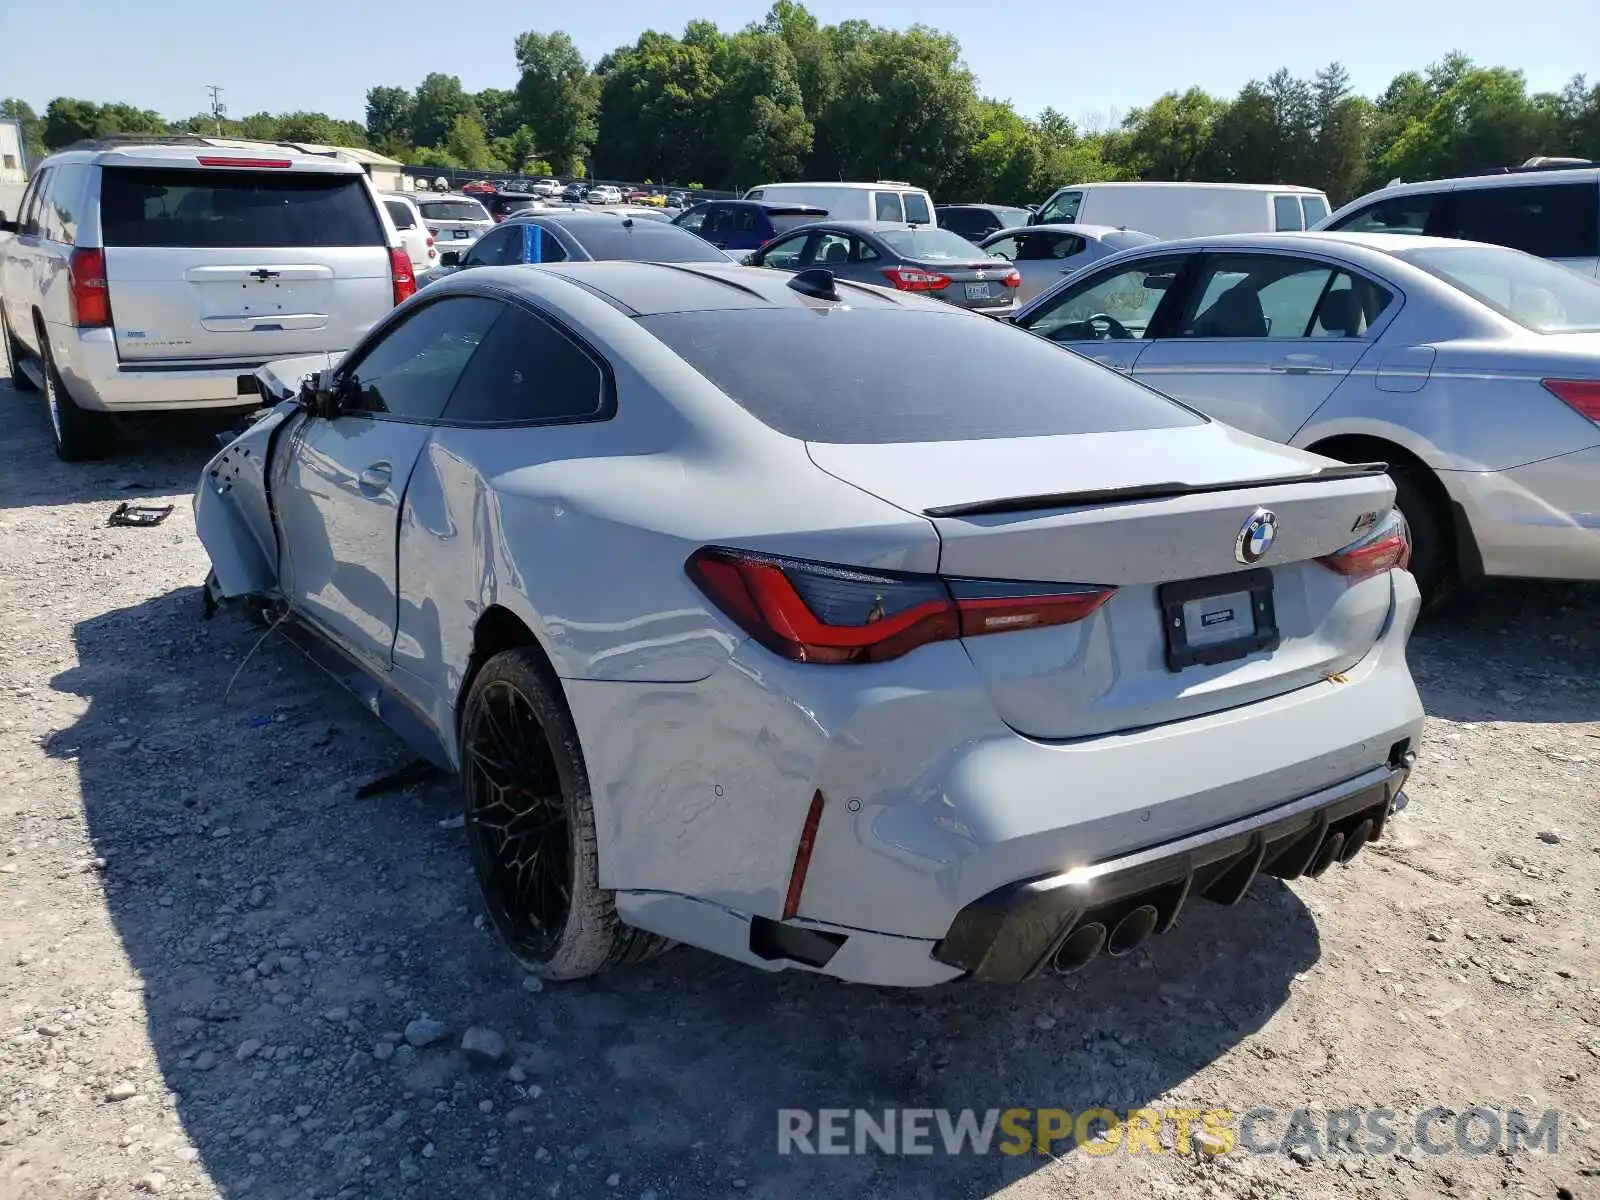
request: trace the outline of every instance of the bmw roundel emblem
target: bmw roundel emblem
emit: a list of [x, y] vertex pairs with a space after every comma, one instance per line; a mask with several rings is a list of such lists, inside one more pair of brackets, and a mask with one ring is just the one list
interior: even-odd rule
[[1248, 565], [1256, 563], [1265, 556], [1275, 540], [1278, 528], [1276, 515], [1268, 509], [1257, 509], [1245, 523], [1241, 529], [1236, 540], [1235, 556], [1240, 563]]

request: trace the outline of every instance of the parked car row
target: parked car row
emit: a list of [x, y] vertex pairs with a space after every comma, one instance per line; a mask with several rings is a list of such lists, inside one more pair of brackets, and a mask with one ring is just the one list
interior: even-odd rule
[[[112, 412], [267, 404], [204, 469], [194, 498], [211, 602], [241, 604], [322, 661], [422, 756], [459, 775], [474, 866], [492, 922], [527, 967], [554, 980], [590, 975], [683, 941], [753, 964], [897, 986], [1070, 972], [1174, 927], [1195, 896], [1235, 904], [1259, 874], [1316, 877], [1381, 835], [1416, 757], [1422, 715], [1404, 649], [1426, 593], [1492, 573], [1600, 580], [1600, 281], [1506, 247], [1412, 235], [1258, 231], [1169, 242], [1114, 225], [1037, 221], [993, 229], [981, 248], [938, 222], [928, 193], [897, 183], [771, 185], [670, 218], [664, 208], [494, 190], [481, 196], [383, 197], [355, 165], [308, 154], [256, 155], [175, 139], [82, 148], [45, 160], [0, 251], [0, 332], [18, 387], [42, 387], [64, 459], [109, 451]], [[1282, 194], [1307, 218], [1305, 193], [1271, 189], [1245, 198], [1273, 220]], [[766, 239], [750, 251], [712, 241], [746, 222]]]

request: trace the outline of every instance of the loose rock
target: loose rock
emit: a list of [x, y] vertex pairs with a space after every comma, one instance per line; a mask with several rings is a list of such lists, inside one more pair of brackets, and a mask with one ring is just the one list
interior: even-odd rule
[[435, 1044], [448, 1036], [449, 1030], [445, 1023], [431, 1018], [419, 1018], [410, 1022], [405, 1028], [404, 1035], [407, 1042], [413, 1047], [422, 1048]]
[[464, 1033], [461, 1040], [461, 1051], [481, 1061], [493, 1063], [504, 1057], [507, 1049], [505, 1039], [498, 1033], [485, 1027], [473, 1026]]

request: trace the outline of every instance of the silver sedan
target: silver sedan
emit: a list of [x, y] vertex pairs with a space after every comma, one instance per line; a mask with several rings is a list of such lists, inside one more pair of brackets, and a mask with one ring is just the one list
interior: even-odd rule
[[1062, 223], [1000, 229], [977, 243], [985, 251], [1011, 262], [1020, 274], [1021, 281], [1017, 298], [1021, 304], [1061, 282], [1064, 277], [1100, 259], [1122, 251], [1148, 245], [1159, 240], [1152, 235], [1119, 227]]
[[467, 270], [401, 304], [343, 359], [268, 364], [258, 378], [283, 401], [208, 463], [195, 495], [196, 527], [214, 566], [207, 595], [238, 600], [316, 656], [421, 753], [460, 776], [468, 839], [487, 911], [516, 954], [536, 973], [566, 979], [626, 964], [680, 940], [752, 965], [882, 984], [929, 985], [959, 978], [1014, 980], [1132, 952], [1199, 902], [1238, 903], [1257, 875], [1318, 876], [1382, 833], [1414, 757], [1423, 713], [1404, 656], [1419, 600], [1388, 478], [1238, 432], [1020, 331], [923, 296], [834, 278], [713, 264], [610, 261]]
[[1344, 460], [1387, 462], [1416, 544], [1412, 568], [1427, 594], [1486, 575], [1600, 580], [1600, 283], [1519, 251], [1476, 243], [1384, 234], [1311, 233], [1226, 236], [1166, 243], [1117, 255], [1076, 274], [1017, 313], [1016, 323], [1244, 430]]

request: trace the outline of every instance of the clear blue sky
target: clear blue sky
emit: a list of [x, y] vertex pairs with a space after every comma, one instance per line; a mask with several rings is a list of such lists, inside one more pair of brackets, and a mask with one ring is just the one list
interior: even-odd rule
[[[366, 89], [376, 83], [412, 87], [430, 70], [459, 75], [469, 90], [514, 84], [513, 39], [523, 29], [566, 29], [590, 61], [650, 28], [679, 33], [689, 19], [708, 18], [731, 30], [761, 18], [769, 0], [657, 0], [653, 3], [510, 4], [495, 0], [443, 3], [438, 0], [147, 0], [0, 0], [0, 95], [18, 95], [40, 110], [55, 95], [125, 101], [178, 119], [207, 109], [206, 83], [221, 84], [232, 115], [305, 109], [361, 120]], [[817, 0], [807, 6], [825, 23], [859, 16], [895, 28], [920, 20], [956, 34], [984, 92], [1011, 101], [1026, 115], [1052, 105], [1074, 118], [1124, 111], [1191, 83], [1225, 95], [1281, 66], [1304, 76], [1331, 60], [1343, 61], [1360, 92], [1376, 94], [1397, 71], [1421, 67], [1458, 48], [1482, 63], [1521, 68], [1534, 90], [1554, 89], [1578, 71], [1600, 71], [1600, 0], [1349, 0], [1327, 5], [1239, 0], [1149, 0], [1136, 4], [1059, 6], [1029, 0]]]

